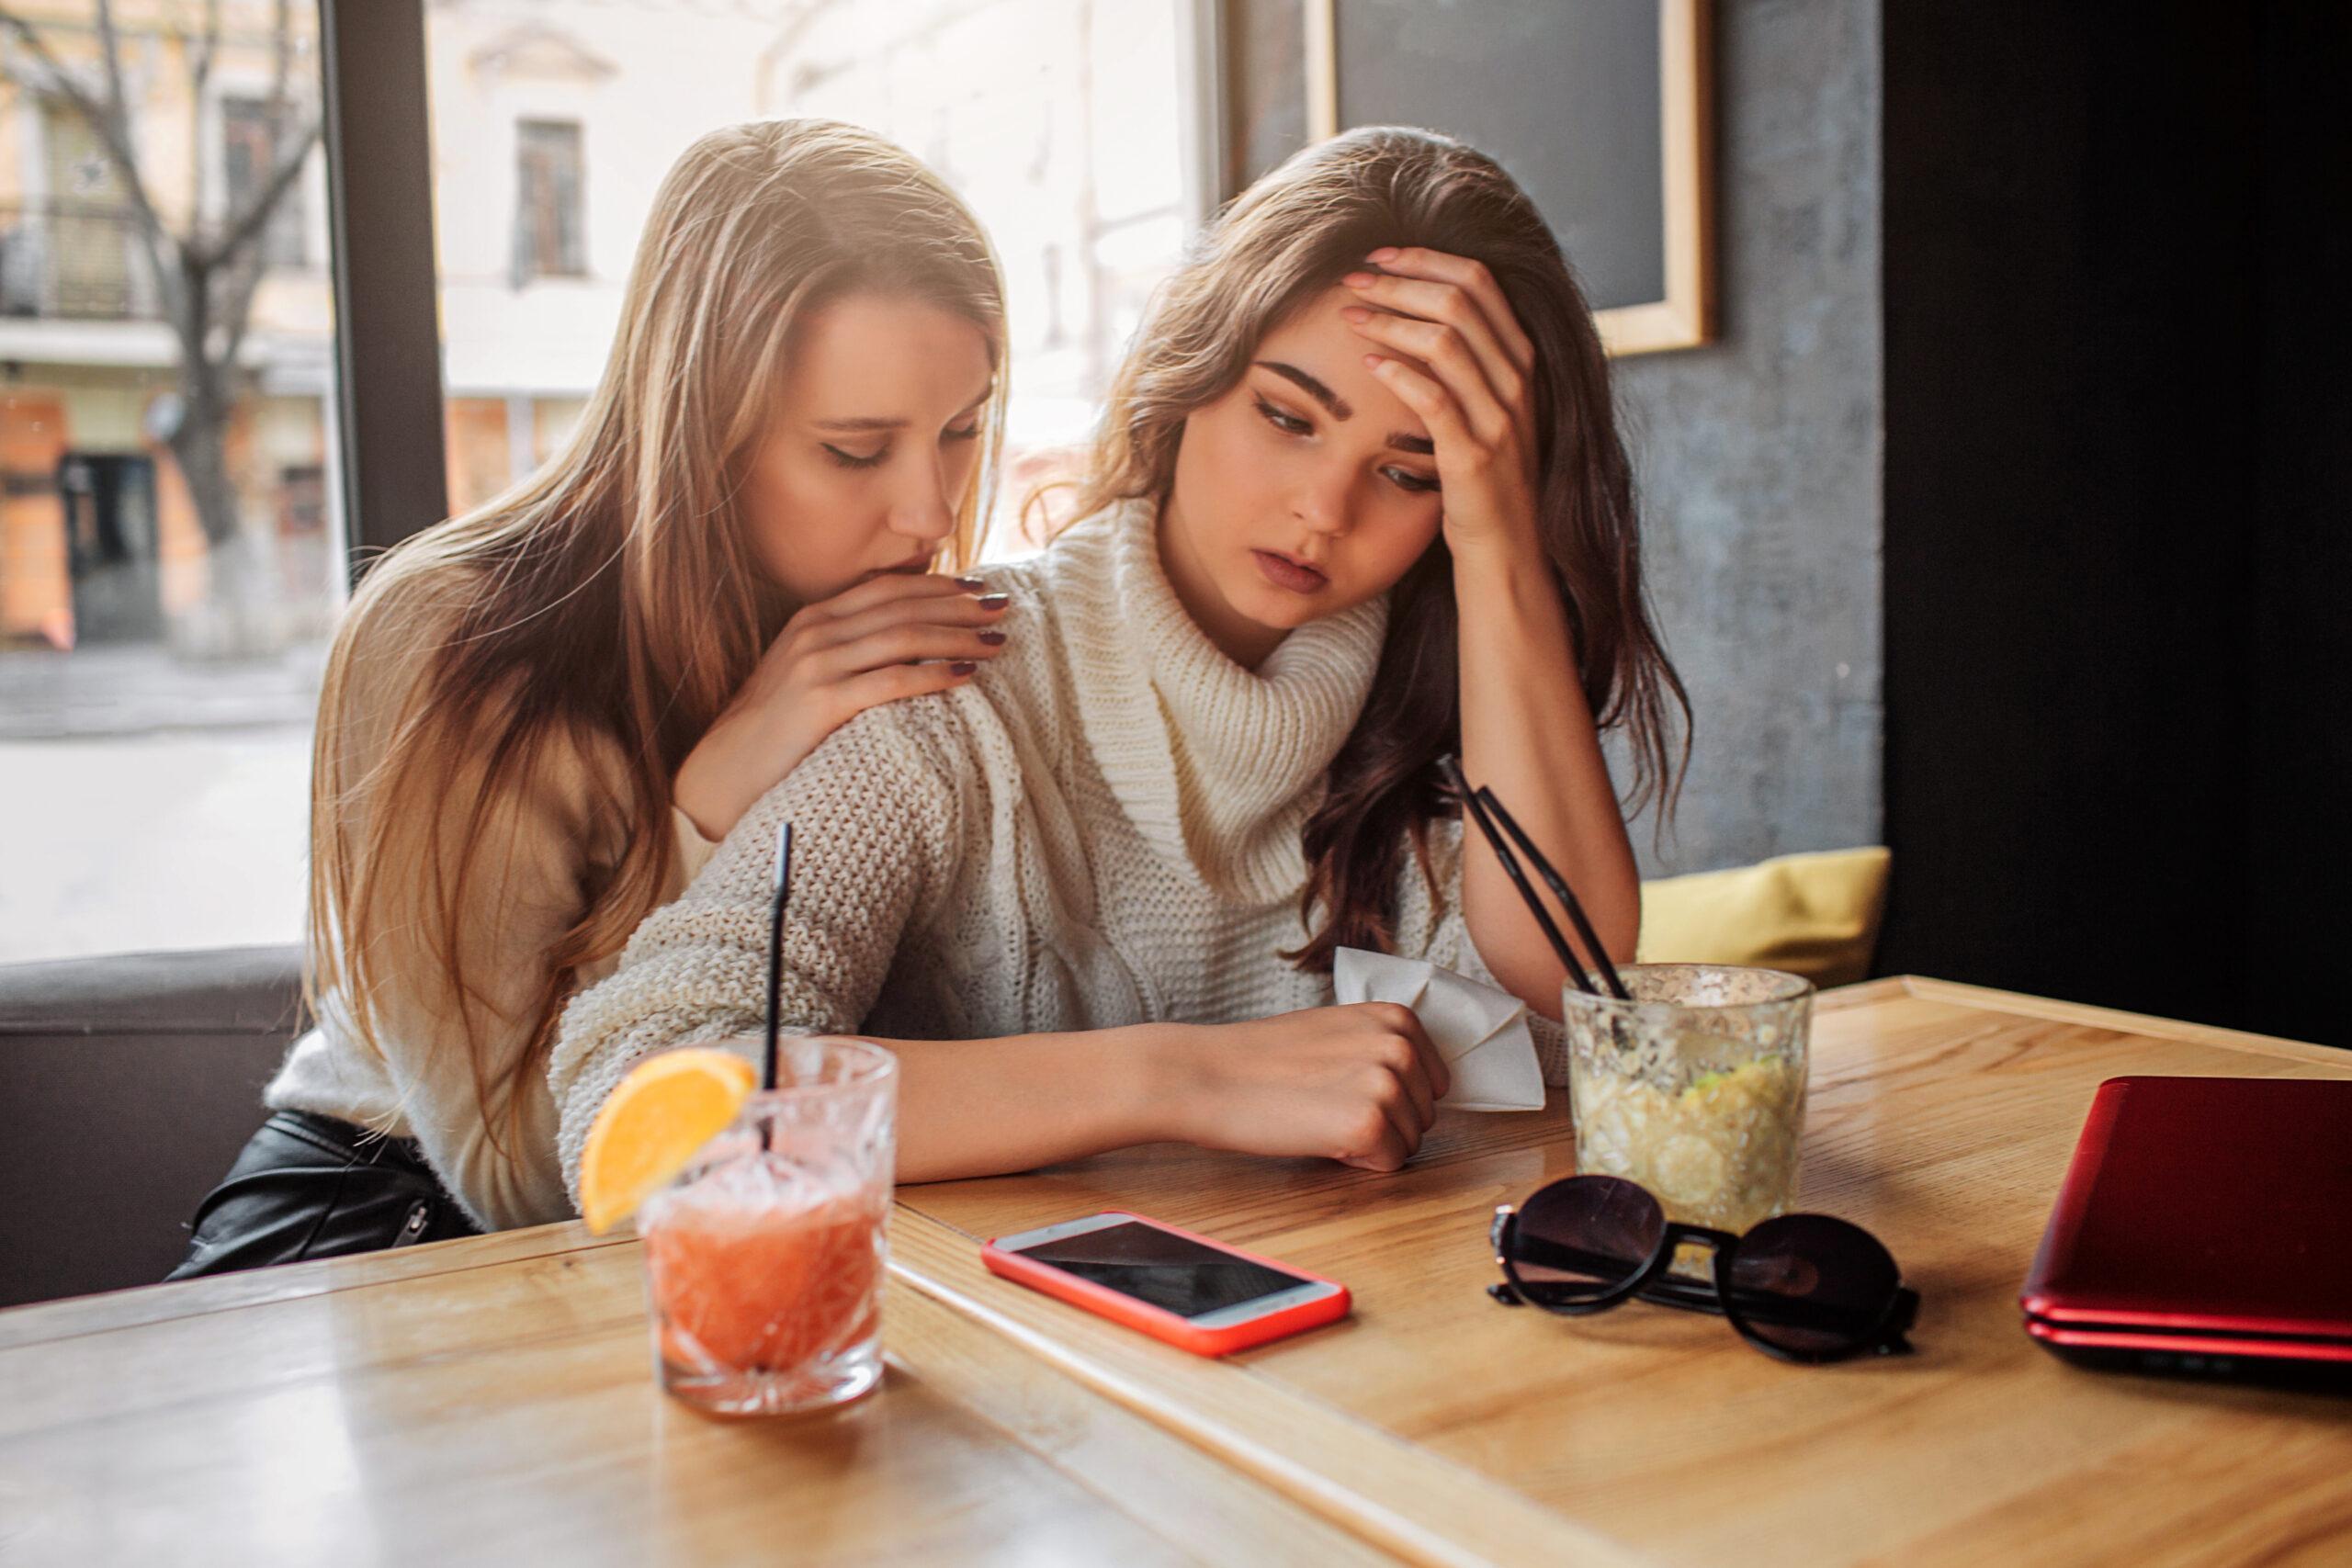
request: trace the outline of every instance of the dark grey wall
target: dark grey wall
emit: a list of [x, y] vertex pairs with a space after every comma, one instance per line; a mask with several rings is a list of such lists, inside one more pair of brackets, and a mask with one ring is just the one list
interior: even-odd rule
[[1645, 823], [1635, 838], [1650, 872], [1709, 869], [1786, 852], [1881, 840], [1881, 538], [1880, 60], [1878, 0], [1745, 0], [1717, 6], [1717, 243], [1721, 340], [1704, 348], [1622, 358], [1614, 369], [1643, 491], [1649, 579], [1669, 649], [1690, 689], [1696, 720], [1691, 769], [1673, 833], [1655, 846]]

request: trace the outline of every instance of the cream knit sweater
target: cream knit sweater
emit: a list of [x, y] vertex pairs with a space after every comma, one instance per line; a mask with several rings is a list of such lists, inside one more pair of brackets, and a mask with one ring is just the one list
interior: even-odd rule
[[[1182, 608], [1160, 569], [1151, 505], [1126, 502], [1076, 524], [1038, 558], [987, 570], [991, 585], [1012, 592], [1006, 651], [959, 690], [870, 709], [831, 737], [745, 816], [687, 890], [638, 928], [615, 975], [571, 1000], [549, 1068], [562, 1170], [575, 1196], [581, 1147], [597, 1110], [628, 1067], [647, 1054], [690, 1041], [755, 1031], [763, 1012], [767, 911], [777, 825], [796, 827], [781, 1005], [787, 1030], [942, 1040], [1095, 1029], [1154, 1021], [1235, 1022], [1333, 1001], [1329, 976], [1302, 973], [1276, 955], [1306, 939], [1297, 902], [1306, 876], [1299, 833], [1368, 694], [1386, 623], [1385, 599], [1295, 630], [1254, 673], [1226, 659]], [[1399, 886], [1396, 950], [1493, 984], [1460, 916], [1459, 823], [1431, 831], [1438, 895], [1409, 859]], [[1556, 1028], [1535, 1020], [1548, 1081], [1566, 1081]]]

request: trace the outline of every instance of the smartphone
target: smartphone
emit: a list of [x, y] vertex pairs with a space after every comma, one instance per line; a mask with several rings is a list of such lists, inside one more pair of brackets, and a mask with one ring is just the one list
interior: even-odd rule
[[1339, 1282], [1131, 1213], [1112, 1211], [989, 1240], [983, 1247], [983, 1262], [992, 1271], [1197, 1354], [1220, 1356], [1338, 1320], [1351, 1310], [1349, 1291]]

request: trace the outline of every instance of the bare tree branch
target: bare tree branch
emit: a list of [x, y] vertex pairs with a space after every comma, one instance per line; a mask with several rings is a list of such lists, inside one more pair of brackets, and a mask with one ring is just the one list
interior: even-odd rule
[[[268, 120], [274, 141], [285, 122], [292, 51], [290, 0], [276, 0], [273, 12], [272, 82], [267, 102]], [[273, 146], [274, 153], [283, 150]]]
[[220, 292], [215, 317], [222, 326], [223, 339], [218, 357], [226, 373], [234, 374], [251, 321], [251, 305], [267, 268], [266, 247], [255, 243], [248, 245], [228, 265], [211, 275], [219, 280]]
[[220, 43], [220, 17], [219, 0], [205, 0], [204, 28], [200, 43], [181, 30], [180, 39], [190, 78], [189, 107], [190, 133], [188, 140], [189, 238], [193, 241], [207, 208], [205, 116], [209, 85]]
[[123, 86], [118, 35], [113, 19], [110, 0], [96, 0], [96, 14], [107, 86], [106, 107], [108, 123], [115, 134], [114, 141], [126, 167], [135, 171], [137, 159], [130, 142], [127, 96]]
[[194, 66], [195, 75], [199, 86], [208, 81], [220, 48], [221, 30], [221, 15], [220, 0], [205, 0], [202, 50]]

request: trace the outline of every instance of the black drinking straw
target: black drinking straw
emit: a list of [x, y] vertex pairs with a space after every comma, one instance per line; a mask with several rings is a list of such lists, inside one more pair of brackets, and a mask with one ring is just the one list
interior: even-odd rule
[[1462, 801], [1466, 813], [1476, 821], [1555, 951], [1566, 974], [1577, 987], [1594, 995], [1599, 993], [1530, 883], [1476, 793], [1470, 789], [1454, 757], [1450, 754], [1440, 759], [1439, 765], [1452, 789]]
[[1504, 807], [1490, 787], [1481, 786], [1476, 796], [1490, 810], [1511, 838], [1529, 857], [1567, 912], [1612, 995], [1620, 1001], [1631, 998], [1574, 891]]
[[[781, 947], [786, 902], [789, 889], [793, 832], [792, 823], [786, 821], [779, 829], [772, 895], [770, 945], [766, 998], [766, 1032], [762, 1083], [763, 1091], [772, 1092], [776, 1089], [779, 1067], [780, 1003], [782, 964]], [[764, 1122], [761, 1125], [762, 1149], [770, 1147], [770, 1124]]]

